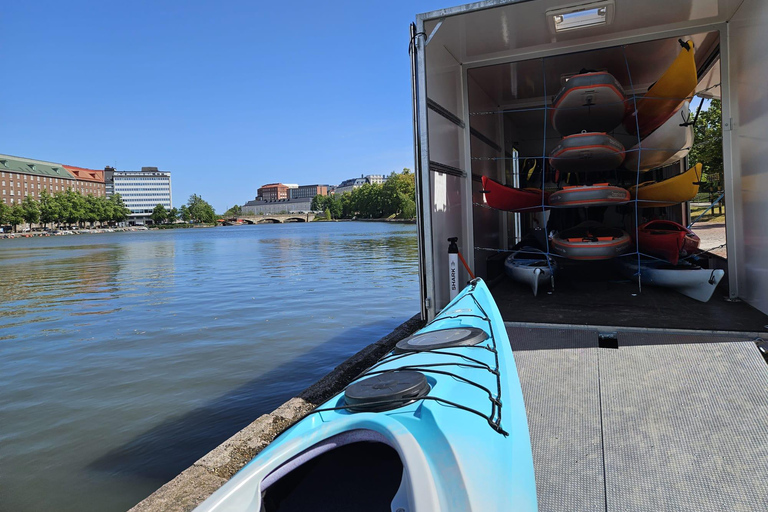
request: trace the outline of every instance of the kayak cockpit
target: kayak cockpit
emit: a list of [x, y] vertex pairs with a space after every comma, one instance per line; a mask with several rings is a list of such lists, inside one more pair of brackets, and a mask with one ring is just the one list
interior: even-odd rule
[[407, 504], [394, 502], [407, 499], [399, 491], [403, 483], [404, 466], [396, 450], [381, 440], [371, 431], [358, 430], [342, 434], [318, 444], [278, 468], [262, 481], [262, 512], [324, 511], [391, 511]]

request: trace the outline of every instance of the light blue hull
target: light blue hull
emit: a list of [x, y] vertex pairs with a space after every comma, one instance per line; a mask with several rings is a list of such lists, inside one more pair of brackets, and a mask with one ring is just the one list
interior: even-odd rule
[[[203, 511], [261, 511], [263, 489], [329, 446], [360, 441], [383, 443], [394, 449], [402, 462], [403, 470], [398, 490], [386, 507], [393, 511], [536, 511], [537, 503], [531, 447], [523, 399], [511, 347], [499, 312], [485, 284], [479, 278], [466, 287], [434, 320], [417, 334], [455, 328], [480, 328], [489, 338], [474, 346], [463, 346], [390, 354], [371, 369], [369, 376], [389, 370], [415, 370], [426, 376], [430, 387], [427, 396], [407, 405], [384, 412], [350, 412], [343, 394], [337, 395], [279, 437], [196, 510]], [[339, 485], [339, 504], [345, 495], [345, 484], [328, 474], [328, 485]], [[364, 374], [357, 382], [369, 378]]]

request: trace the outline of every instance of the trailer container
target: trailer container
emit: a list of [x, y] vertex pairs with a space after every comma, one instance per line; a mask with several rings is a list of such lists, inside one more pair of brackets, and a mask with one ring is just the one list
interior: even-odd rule
[[[458, 237], [460, 250], [474, 274], [491, 281], [498, 276], [505, 252], [536, 226], [546, 228], [547, 213], [507, 213], [491, 209], [484, 205], [481, 180], [483, 175], [513, 186], [524, 185], [534, 160], [541, 163], [560, 139], [550, 120], [552, 100], [567, 79], [583, 70], [610, 71], [622, 85], [629, 99], [644, 94], [679, 53], [681, 40], [694, 44], [698, 97], [721, 99], [726, 220], [727, 258], [708, 257], [708, 265], [726, 269], [726, 276], [712, 300], [698, 309], [681, 298], [682, 307], [668, 294], [644, 286], [624, 287], [618, 292], [599, 278], [584, 286], [564, 281], [565, 288], [536, 301], [505, 281], [493, 289], [506, 320], [541, 321], [533, 307], [549, 309], [547, 318], [558, 323], [643, 325], [643, 311], [656, 301], [670, 301], [670, 308], [658, 320], [655, 327], [706, 328], [717, 330], [761, 330], [768, 321], [768, 172], [765, 165], [768, 149], [768, 98], [765, 93], [768, 80], [768, 3], [758, 0], [604, 0], [572, 3], [565, 0], [488, 0], [418, 15], [412, 29], [411, 53], [421, 273], [422, 314], [430, 320], [450, 299], [447, 238]], [[686, 224], [692, 220], [687, 204], [664, 210], [663, 217]], [[689, 163], [685, 160], [652, 172], [657, 180], [680, 173]], [[628, 149], [636, 139], [630, 130], [614, 134]], [[613, 214], [613, 222], [637, 225], [637, 217]], [[681, 308], [702, 314], [678, 318]], [[461, 281], [469, 280], [469, 274], [461, 267]]]

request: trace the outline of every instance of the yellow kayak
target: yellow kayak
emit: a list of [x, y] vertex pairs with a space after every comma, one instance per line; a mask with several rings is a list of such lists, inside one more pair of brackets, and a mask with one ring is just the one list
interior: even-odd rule
[[657, 82], [653, 84], [644, 96], [637, 100], [637, 112], [627, 116], [624, 124], [629, 133], [635, 134], [639, 125], [640, 136], [645, 137], [665, 122], [674, 112], [678, 110], [686, 99], [692, 95], [697, 85], [697, 72], [694, 57], [694, 50], [693, 41], [681, 42], [682, 48], [677, 57]]
[[673, 205], [692, 200], [698, 192], [702, 171], [702, 164], [698, 163], [693, 167], [683, 173], [659, 182], [655, 182], [651, 181], [642, 183], [629, 189], [630, 195], [632, 200], [636, 199], [643, 204], [642, 207], [664, 207]]

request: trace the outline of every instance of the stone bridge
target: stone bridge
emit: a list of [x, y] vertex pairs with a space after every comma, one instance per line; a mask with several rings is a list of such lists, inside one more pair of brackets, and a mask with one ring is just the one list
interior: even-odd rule
[[253, 224], [278, 223], [297, 222], [309, 222], [313, 220], [315, 216], [315, 213], [297, 213], [295, 214], [274, 214], [252, 215], [241, 215], [234, 219], [228, 219], [228, 222], [232, 222], [241, 221], [242, 223]]

